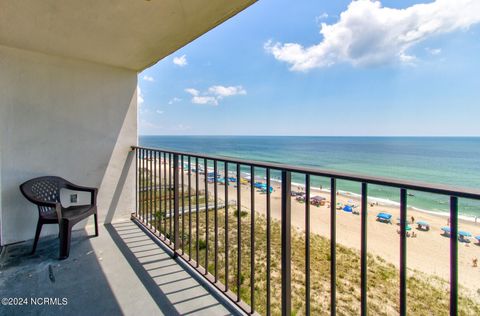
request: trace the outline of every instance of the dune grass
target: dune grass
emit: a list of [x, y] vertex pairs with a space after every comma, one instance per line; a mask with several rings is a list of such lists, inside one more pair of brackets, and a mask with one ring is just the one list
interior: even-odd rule
[[[397, 268], [380, 257], [368, 254], [368, 312], [373, 315], [399, 315], [399, 272]], [[413, 315], [449, 315], [449, 284], [445, 280], [417, 271], [408, 270], [407, 289], [407, 313]], [[336, 248], [337, 258], [337, 315], [357, 315], [360, 310], [360, 251], [337, 244]], [[311, 289], [310, 298], [312, 315], [322, 315], [329, 314], [330, 308], [330, 240], [313, 233], [310, 238], [311, 250]], [[255, 214], [254, 236], [255, 248], [255, 267], [254, 286], [255, 310], [263, 316], [266, 312], [266, 295], [267, 291], [266, 268], [266, 217]], [[292, 229], [292, 315], [305, 315], [305, 236], [303, 231]], [[281, 244], [280, 221], [271, 219], [271, 274], [270, 279], [271, 299], [270, 306], [272, 315], [281, 315]], [[251, 305], [250, 294], [251, 274], [250, 270], [251, 242], [251, 212], [243, 209], [240, 213], [241, 229], [241, 254], [240, 295], [244, 302]], [[203, 211], [198, 214], [199, 228], [198, 235], [199, 251], [198, 255], [200, 265], [205, 266], [205, 254], [208, 246], [208, 272], [215, 275], [215, 211], [208, 211], [209, 240], [205, 239], [207, 214]], [[237, 293], [237, 253], [238, 212], [234, 207], [230, 207], [228, 213], [228, 236], [229, 242], [228, 263], [229, 273], [228, 286], [233, 293]], [[217, 213], [218, 234], [217, 239], [217, 276], [219, 281], [225, 285], [225, 236], [225, 209], [219, 209]], [[460, 296], [459, 301], [459, 315], [480, 315], [480, 304], [470, 297]], [[180, 218], [180, 229], [184, 241], [183, 250], [189, 255], [189, 218], [188, 214]], [[196, 259], [196, 213], [192, 210], [192, 249], [191, 258]], [[460, 288], [459, 293], [465, 292]]]

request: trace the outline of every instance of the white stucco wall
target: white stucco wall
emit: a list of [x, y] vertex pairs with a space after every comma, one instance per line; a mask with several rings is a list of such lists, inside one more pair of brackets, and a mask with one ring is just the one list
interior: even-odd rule
[[[126, 216], [134, 210], [134, 166], [130, 166], [129, 147], [137, 143], [137, 101], [136, 97], [137, 75], [135, 71], [0, 46], [0, 193], [1, 245], [33, 238], [38, 215], [36, 208], [21, 195], [18, 185], [31, 178], [44, 175], [58, 175], [80, 185], [99, 187], [98, 205], [100, 221], [109, 220], [114, 216]], [[57, 233], [59, 229], [54, 225], [46, 225], [41, 235]]]

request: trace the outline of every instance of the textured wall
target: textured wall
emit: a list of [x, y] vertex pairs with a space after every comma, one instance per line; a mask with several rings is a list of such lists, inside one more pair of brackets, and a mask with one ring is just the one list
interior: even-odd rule
[[[18, 188], [21, 183], [33, 177], [44, 175], [59, 175], [77, 184], [100, 187], [98, 203], [101, 221], [117, 216], [127, 216], [134, 209], [134, 170], [130, 166], [129, 146], [137, 143], [137, 101], [136, 96], [137, 72], [76, 60], [46, 55], [0, 46], [0, 187], [1, 243], [6, 244], [33, 238], [38, 215], [35, 207], [24, 199]], [[57, 232], [58, 228], [53, 225], [47, 225], [42, 235]]]

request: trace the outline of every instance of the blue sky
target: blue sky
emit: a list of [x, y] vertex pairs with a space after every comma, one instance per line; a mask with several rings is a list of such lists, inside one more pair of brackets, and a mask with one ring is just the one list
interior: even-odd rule
[[140, 101], [139, 110], [139, 134], [144, 135], [367, 135], [417, 135], [480, 136], [480, 0], [394, 1], [383, 0], [380, 4], [372, 0], [348, 1], [313, 1], [261, 0], [236, 16], [139, 74]]

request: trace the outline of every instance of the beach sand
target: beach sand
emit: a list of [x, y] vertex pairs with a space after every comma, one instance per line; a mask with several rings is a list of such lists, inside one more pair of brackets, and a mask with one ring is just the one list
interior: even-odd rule
[[[415, 224], [411, 226], [417, 237], [407, 237], [407, 265], [409, 274], [413, 274], [417, 270], [428, 274], [437, 276], [447, 281], [450, 279], [450, 239], [444, 235], [440, 228], [447, 225], [448, 218], [444, 216], [421, 211], [408, 207], [406, 219], [410, 222], [412, 215], [416, 221], [422, 220], [430, 223], [430, 231], [418, 230]], [[368, 206], [367, 227], [367, 252], [380, 257], [399, 268], [400, 254], [400, 237], [397, 231], [400, 227], [397, 223], [400, 213], [399, 206], [379, 203], [379, 205]], [[480, 302], [480, 297], [477, 291], [480, 287], [480, 267], [472, 267], [472, 258], [480, 258], [480, 247], [475, 239], [471, 238], [471, 243], [458, 242], [458, 275], [459, 285], [465, 287], [468, 293], [460, 293], [463, 295], [468, 294]], [[342, 210], [336, 210], [337, 243], [349, 247], [360, 250], [361, 231], [361, 216], [346, 212]], [[312, 189], [311, 196], [319, 195], [325, 197], [327, 201], [324, 206], [310, 206], [311, 220], [311, 232], [330, 239], [330, 192]], [[305, 203], [300, 203], [292, 196], [291, 205], [292, 227], [303, 231], [305, 227]], [[280, 183], [271, 181], [274, 191], [271, 195], [271, 217], [281, 221], [281, 192]], [[266, 215], [266, 194], [255, 190], [255, 211], [261, 215]], [[243, 210], [250, 210], [251, 201], [250, 196], [251, 189], [249, 184], [243, 184], [241, 188], [241, 204]], [[470, 221], [459, 220], [459, 230], [469, 231], [474, 235], [480, 235], [480, 225]], [[355, 204], [360, 205], [359, 196], [347, 193], [337, 195], [337, 203], [350, 204], [352, 199]], [[376, 221], [376, 215], [380, 212], [386, 212], [392, 214], [392, 225]], [[229, 184], [229, 202], [235, 202], [237, 195], [237, 185]], [[218, 183], [218, 200], [223, 202], [225, 186]], [[199, 175], [200, 190], [205, 190], [204, 177]], [[212, 200], [214, 184], [208, 184], [209, 196]], [[192, 189], [195, 185], [194, 177], [192, 173]], [[187, 183], [187, 172], [184, 172], [185, 183]], [[296, 190], [296, 186], [292, 186], [292, 190]]]

